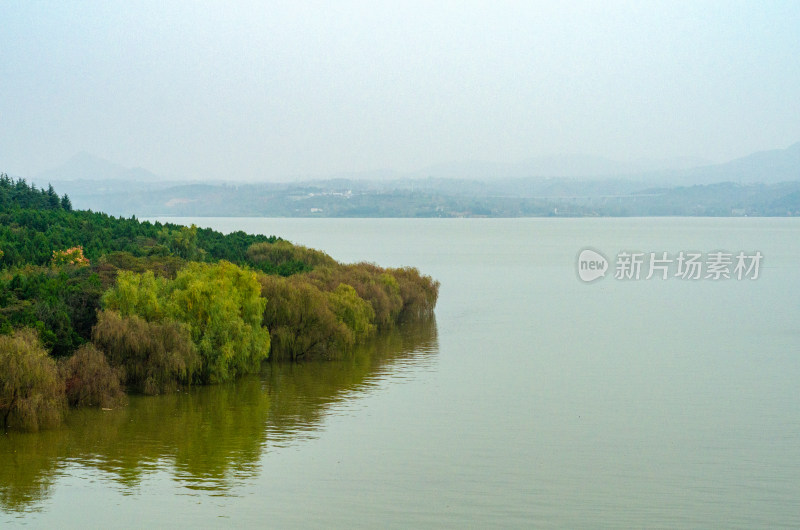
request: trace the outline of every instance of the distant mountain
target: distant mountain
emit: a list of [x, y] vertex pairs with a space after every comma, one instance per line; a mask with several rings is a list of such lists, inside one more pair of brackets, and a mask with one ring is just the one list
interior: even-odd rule
[[160, 177], [142, 168], [127, 168], [120, 165], [84, 152], [79, 152], [62, 165], [39, 174], [33, 179], [38, 182], [59, 182], [64, 181], [87, 180], [103, 181], [108, 180], [141, 182], [162, 180]]
[[625, 177], [638, 179], [647, 174], [660, 171], [682, 170], [708, 164], [707, 160], [687, 157], [659, 160], [639, 160], [632, 162], [622, 162], [599, 156], [575, 154], [534, 157], [518, 163], [503, 163], [471, 161], [434, 165], [419, 172], [419, 176], [429, 176], [437, 178], [473, 179], [478, 180], [512, 179], [538, 177], [551, 178], [579, 178], [584, 179]]
[[[489, 184], [496, 189], [500, 181], [524, 180], [545, 182], [550, 179], [567, 179], [584, 181], [621, 180], [659, 185], [688, 185], [724, 182], [755, 183], [775, 183], [800, 180], [800, 142], [784, 149], [759, 152], [721, 164], [713, 164], [708, 160], [696, 157], [679, 157], [667, 159], [641, 159], [629, 162], [623, 162], [599, 156], [577, 154], [534, 157], [520, 162], [509, 163], [473, 160], [437, 164], [415, 171], [402, 173], [389, 170], [321, 176], [304, 180], [317, 182], [337, 180], [370, 181], [384, 187], [390, 183], [403, 188], [430, 185], [435, 181], [472, 181], [466, 186], [474, 193], [477, 183]], [[444, 184], [450, 188], [452, 182]], [[412, 183], [404, 186], [403, 181]]]
[[752, 183], [770, 184], [794, 181], [800, 181], [800, 141], [784, 149], [761, 151], [722, 164], [700, 167], [672, 173], [667, 180], [673, 184], [691, 185], [698, 184], [709, 184], [721, 182]]

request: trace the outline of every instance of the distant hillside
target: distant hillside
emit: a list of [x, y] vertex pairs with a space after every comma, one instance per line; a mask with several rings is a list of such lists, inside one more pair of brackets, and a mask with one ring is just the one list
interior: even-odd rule
[[75, 207], [109, 211], [116, 215], [147, 217], [171, 216], [314, 217], [523, 217], [556, 216], [781, 216], [800, 214], [800, 181], [778, 184], [753, 184], [721, 183], [706, 185], [645, 187], [646, 183], [622, 180], [528, 179], [504, 180], [495, 187], [485, 182], [448, 179], [421, 179], [415, 182], [407, 180], [382, 186], [380, 182], [324, 181], [291, 185], [263, 184], [228, 185], [206, 185], [198, 184], [146, 189], [142, 188], [84, 195], [71, 195]]

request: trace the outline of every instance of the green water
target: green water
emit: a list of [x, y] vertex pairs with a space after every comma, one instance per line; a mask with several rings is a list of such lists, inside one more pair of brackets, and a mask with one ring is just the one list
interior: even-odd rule
[[[488, 219], [484, 220], [332, 219], [190, 219], [200, 225], [280, 235], [296, 242], [325, 250], [341, 261], [371, 260], [385, 266], [414, 265], [443, 282], [435, 321], [401, 330], [344, 362], [274, 367], [262, 376], [170, 396], [132, 399], [126, 410], [74, 412], [65, 428], [48, 433], [0, 435], [0, 526], [57, 527], [396, 527], [797, 527], [800, 522], [800, 221], [790, 219]], [[603, 280], [587, 285], [577, 278], [575, 256], [587, 245], [613, 258], [618, 251], [759, 251], [765, 256], [757, 281]]]

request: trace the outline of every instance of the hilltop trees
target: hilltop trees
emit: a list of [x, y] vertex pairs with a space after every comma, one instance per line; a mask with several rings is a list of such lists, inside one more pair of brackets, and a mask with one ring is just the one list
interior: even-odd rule
[[49, 266], [54, 253], [80, 246], [88, 260], [93, 263], [101, 256], [113, 252], [126, 252], [138, 257], [154, 255], [171, 255], [186, 260], [209, 261], [227, 260], [237, 264], [255, 266], [247, 257], [247, 248], [258, 243], [274, 243], [280, 240], [274, 236], [254, 235], [237, 232], [225, 235], [213, 230], [159, 223], [141, 222], [134, 218], [126, 219], [88, 211], [73, 211], [71, 202], [66, 195], [60, 198], [51, 187], [47, 190], [40, 190], [21, 179], [15, 181], [4, 174], [0, 174], [0, 249], [4, 252], [0, 257], [0, 268], [27, 264]]

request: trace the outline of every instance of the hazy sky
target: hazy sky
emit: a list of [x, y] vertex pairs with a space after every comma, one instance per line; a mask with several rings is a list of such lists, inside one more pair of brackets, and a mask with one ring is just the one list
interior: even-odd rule
[[624, 161], [690, 156], [722, 161], [763, 149], [782, 148], [800, 140], [800, 1], [644, 2], [462, 2], [433, 1], [285, 2], [60, 1], [44, 2], [4, 0], [0, 5], [0, 171], [28, 177], [58, 165], [82, 150], [130, 167], [139, 165], [166, 177], [284, 180], [295, 177], [377, 169], [415, 170], [437, 163], [460, 160], [514, 162], [541, 155], [579, 153], [601, 155]]

